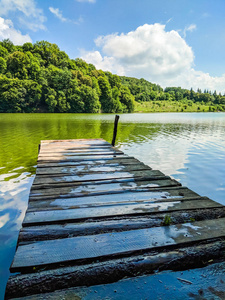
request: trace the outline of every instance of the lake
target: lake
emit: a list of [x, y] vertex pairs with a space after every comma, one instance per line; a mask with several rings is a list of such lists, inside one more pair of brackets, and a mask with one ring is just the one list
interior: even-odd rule
[[[202, 196], [207, 196], [225, 205], [225, 113], [159, 113], [152, 114], [124, 114], [120, 115], [117, 137], [116, 146], [127, 154], [135, 157], [146, 164], [171, 176]], [[14, 255], [18, 235], [27, 205], [29, 192], [35, 173], [39, 141], [45, 139], [103, 138], [111, 143], [112, 138], [114, 118], [114, 114], [0, 114], [0, 121], [0, 215], [0, 299], [3, 299], [4, 291], [9, 274], [8, 270]]]

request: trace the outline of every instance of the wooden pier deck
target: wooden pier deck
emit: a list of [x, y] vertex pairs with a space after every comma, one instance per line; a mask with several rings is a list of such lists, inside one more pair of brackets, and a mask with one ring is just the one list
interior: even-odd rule
[[[19, 236], [17, 248], [10, 270], [18, 273], [9, 278], [6, 290], [6, 299], [25, 297], [32, 295], [45, 299], [44, 295], [56, 291], [55, 297], [64, 290], [69, 288], [115, 282], [125, 277], [129, 278], [166, 270], [184, 270], [208, 265], [212, 262], [223, 261], [225, 256], [225, 207], [206, 197], [202, 197], [159, 171], [153, 170], [133, 157], [129, 157], [102, 139], [91, 140], [54, 140], [41, 142], [36, 175], [30, 192], [29, 203]], [[79, 299], [71, 292], [71, 299]]]

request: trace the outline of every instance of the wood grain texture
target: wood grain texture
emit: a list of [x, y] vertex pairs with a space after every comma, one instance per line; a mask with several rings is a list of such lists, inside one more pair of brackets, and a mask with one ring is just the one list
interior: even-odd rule
[[185, 244], [196, 241], [210, 240], [214, 238], [225, 237], [225, 219], [221, 219], [217, 220], [209, 220], [196, 222], [194, 225], [190, 223], [158, 227], [147, 229], [133, 230], [120, 232], [78, 237], [72, 238], [38, 242], [27, 245], [19, 246], [15, 255], [11, 270], [15, 271], [21, 268], [33, 267], [42, 265], [46, 265], [64, 262], [69, 262], [83, 259], [87, 259], [113, 255], [121, 255], [138, 251], [168, 246], [176, 244]]
[[76, 161], [67, 161], [45, 162], [41, 162], [37, 164], [38, 169], [43, 168], [69, 166], [69, 167], [74, 166], [94, 165], [93, 166], [104, 164], [104, 165], [113, 164], [119, 164], [123, 165], [132, 164], [139, 164], [140, 162], [136, 159], [132, 157], [130, 157], [126, 155], [121, 155], [117, 157], [110, 157], [110, 159], [101, 159], [103, 158], [95, 159], [88, 159]]
[[88, 165], [84, 165], [59, 167], [39, 168], [37, 170], [36, 175], [55, 175], [59, 174], [61, 175], [63, 174], [74, 175], [78, 173], [88, 173], [107, 172], [126, 171], [147, 170], [151, 170], [151, 168], [141, 163], [131, 164], [127, 164], [123, 165], [118, 163], [110, 164], [105, 164]]
[[69, 207], [88, 206], [113, 205], [115, 204], [130, 203], [128, 204], [135, 203], [163, 201], [172, 201], [175, 199], [179, 200], [192, 199], [200, 199], [205, 200], [197, 194], [190, 190], [186, 188], [182, 187], [174, 187], [149, 190], [148, 187], [144, 188], [145, 187], [140, 186], [140, 188], [123, 190], [102, 191], [89, 193], [88, 195], [82, 194], [78, 195], [75, 197], [68, 197], [64, 198], [60, 197], [51, 199], [30, 201], [28, 209], [38, 207], [43, 208], [52, 209], [58, 206], [59, 208], [64, 209]]
[[162, 179], [150, 180], [145, 180], [141, 181], [137, 180], [119, 180], [119, 182], [113, 182], [109, 184], [107, 180], [106, 183], [102, 183], [95, 182], [94, 184], [90, 182], [81, 182], [77, 183], [72, 186], [54, 188], [38, 189], [32, 188], [29, 199], [30, 201], [37, 200], [46, 199], [50, 199], [54, 198], [58, 196], [61, 198], [75, 197], [83, 195], [88, 195], [92, 193], [108, 192], [117, 191], [136, 190], [134, 189], [148, 188], [149, 191], [160, 187], [163, 188], [177, 186], [181, 186], [178, 182], [174, 180], [168, 179], [166, 177]]
[[45, 157], [47, 156], [38, 157], [38, 164], [44, 163], [42, 164], [50, 163], [55, 162], [53, 163], [60, 162], [74, 162], [78, 161], [81, 162], [86, 161], [105, 160], [113, 160], [119, 158], [124, 159], [128, 158], [129, 160], [129, 156], [119, 153], [120, 154], [114, 153], [112, 152], [111, 154], [107, 153], [100, 155], [102, 154], [84, 155], [80, 155], [60, 156], [54, 156], [54, 155]]
[[[37, 294], [24, 299], [36, 299], [51, 299], [55, 300], [68, 299], [81, 300], [86, 293], [82, 293], [82, 286], [88, 286], [92, 293], [91, 299], [95, 299], [95, 294], [96, 285], [105, 284], [113, 282], [113, 283], [106, 286], [107, 290], [106, 295], [111, 292], [112, 298], [118, 286], [114, 282], [126, 277], [132, 277], [124, 280], [125, 286], [129, 279], [132, 285], [135, 281], [137, 284], [133, 291], [137, 294], [137, 299], [139, 299], [140, 289], [139, 279], [143, 281], [143, 286], [141, 287], [147, 295], [151, 295], [151, 288], [156, 288], [151, 285], [152, 281], [150, 275], [149, 288], [149, 292], [146, 293], [146, 277], [140, 277], [135, 279], [136, 276], [140, 276], [140, 272], [143, 274], [152, 274], [156, 270], [179, 270], [181, 266], [182, 270], [189, 268], [204, 267], [206, 268], [199, 270], [201, 282], [207, 281], [206, 285], [207, 287], [215, 282], [215, 274], [217, 274], [217, 280], [223, 278], [225, 263], [218, 264], [205, 267], [204, 260], [207, 257], [213, 259], [220, 257], [224, 260], [225, 254], [225, 243], [217, 242], [190, 246], [176, 249], [162, 253], [157, 252], [153, 253], [148, 253], [144, 255], [138, 255], [99, 263], [93, 262], [89, 264], [79, 266], [61, 267], [60, 269], [44, 270], [35, 273], [18, 275], [10, 278], [8, 282], [7, 297], [18, 297]], [[181, 288], [185, 299], [187, 294], [186, 290], [190, 291], [190, 284], [186, 288], [184, 284]], [[127, 286], [120, 289], [123, 296], [119, 295], [118, 299], [123, 299], [127, 292]], [[198, 291], [199, 289], [198, 282], [195, 281]], [[127, 299], [132, 299], [132, 292]], [[42, 293], [50, 292], [52, 294], [39, 294]], [[58, 291], [55, 291], [56, 283]], [[99, 287], [105, 289], [105, 285]], [[78, 292], [79, 298], [75, 298]], [[189, 271], [194, 275], [194, 271]], [[158, 272], [158, 276], [162, 275]], [[223, 281], [220, 286], [222, 287]], [[173, 275], [176, 277], [176, 273]]]
[[110, 217], [114, 217], [132, 215], [145, 215], [153, 213], [160, 212], [180, 211], [197, 209], [210, 208], [214, 208], [221, 207], [221, 205], [211, 200], [207, 200], [197, 201], [193, 200], [185, 201], [181, 201], [178, 199], [174, 199], [174, 201], [156, 201], [151, 203], [137, 204], [124, 204], [109, 206], [102, 206], [81, 208], [78, 206], [65, 206], [64, 210], [62, 205], [61, 209], [55, 210], [54, 209], [50, 210], [37, 210], [30, 212], [28, 211], [23, 222], [23, 226], [28, 226], [41, 224], [45, 224], [86, 220], [91, 219], [96, 219]]
[[27, 243], [39, 240], [46, 240], [63, 238], [96, 234], [102, 233], [136, 229], [156, 227], [157, 226], [161, 226], [164, 222], [166, 215], [170, 217], [172, 224], [178, 224], [187, 223], [194, 220], [196, 221], [225, 218], [225, 207], [213, 208], [214, 209], [203, 207], [205, 208], [189, 210], [184, 213], [180, 213], [180, 211], [160, 212], [147, 215], [125, 216], [118, 218], [107, 218], [96, 221], [95, 219], [84, 222], [57, 224], [41, 225], [27, 227], [23, 227], [20, 232], [18, 243]]
[[92, 172], [94, 173], [76, 173], [76, 175], [53, 176], [44, 177], [40, 176], [37, 175], [34, 180], [33, 185], [48, 184], [66, 183], [70, 182], [74, 182], [95, 181], [111, 179], [129, 178], [155, 176], [155, 177], [164, 175], [163, 173], [157, 170], [142, 170], [138, 171], [118, 171], [112, 172], [98, 173]]

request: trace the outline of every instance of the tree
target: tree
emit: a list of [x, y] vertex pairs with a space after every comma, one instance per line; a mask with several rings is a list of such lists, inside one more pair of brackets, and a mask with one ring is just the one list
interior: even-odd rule
[[57, 95], [54, 89], [49, 88], [46, 94], [46, 96], [45, 101], [48, 107], [49, 112], [51, 112], [51, 113], [55, 111], [55, 107], [57, 106], [56, 94]]
[[8, 54], [8, 50], [0, 44], [0, 57], [5, 58]]
[[18, 51], [16, 51], [14, 52], [8, 56], [7, 65], [8, 70], [9, 70], [13, 76], [18, 78], [21, 79], [27, 79], [28, 77], [28, 73], [27, 66], [29, 62], [29, 58], [25, 53]]
[[115, 112], [116, 107], [115, 107], [112, 96], [112, 91], [109, 83], [106, 77], [101, 76], [101, 77], [98, 78], [98, 82], [101, 92], [101, 94], [99, 98], [101, 104], [102, 110], [103, 112], [107, 113], [111, 112]]
[[14, 46], [12, 42], [8, 39], [4, 39], [1, 43], [0, 41], [0, 45], [3, 47], [10, 53], [14, 52], [16, 50], [16, 46]]
[[111, 88], [116, 87], [119, 89], [121, 85], [121, 80], [119, 76], [117, 75], [113, 75], [113, 74], [109, 72], [105, 72], [106, 75], [110, 84]]
[[120, 94], [119, 99], [120, 97], [120, 102], [122, 103], [123, 107], [123, 112], [129, 112], [129, 113], [134, 111], [134, 98], [131, 94], [129, 88], [124, 86], [121, 86], [120, 90]]
[[0, 76], [0, 112], [32, 112], [36, 110], [40, 102], [41, 96], [41, 86], [37, 83], [33, 81], [29, 80], [19, 80], [18, 78], [12, 79], [8, 78], [5, 76]]
[[7, 64], [5, 59], [1, 57], [0, 58], [0, 73], [5, 73], [6, 69], [7, 69]]
[[96, 90], [91, 88], [91, 87], [83, 85], [80, 90], [80, 98], [81, 96], [83, 103], [84, 101], [84, 108], [83, 112], [88, 113], [97, 113], [100, 111], [101, 105]]
[[123, 112], [123, 107], [121, 102], [120, 101], [120, 91], [115, 85], [114, 88], [112, 90], [112, 95], [115, 109], [115, 113], [116, 112], [120, 113]]
[[57, 96], [57, 104], [56, 109], [57, 107], [58, 112], [65, 112], [69, 110], [70, 109], [70, 105], [67, 101], [65, 94], [63, 91], [58, 91]]

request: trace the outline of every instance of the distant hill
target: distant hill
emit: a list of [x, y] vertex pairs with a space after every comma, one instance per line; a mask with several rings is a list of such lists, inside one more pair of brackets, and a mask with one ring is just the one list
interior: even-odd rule
[[174, 87], [163, 90], [160, 86], [149, 82], [147, 80], [115, 75], [109, 72], [105, 72], [96, 69], [94, 65], [87, 63], [80, 58], [74, 59], [70, 59], [68, 55], [57, 46], [46, 41], [37, 42], [33, 44], [27, 43], [21, 46], [16, 46], [9, 40], [3, 40], [0, 44], [0, 112], [60, 112], [83, 113], [96, 113], [100, 112], [111, 113], [133, 112], [139, 106], [148, 101], [149, 105], [155, 101], [173, 101], [185, 103], [190, 106], [192, 103], [207, 104], [210, 110], [225, 110], [225, 97], [215, 92], [204, 91], [203, 93], [199, 90], [196, 92]]

